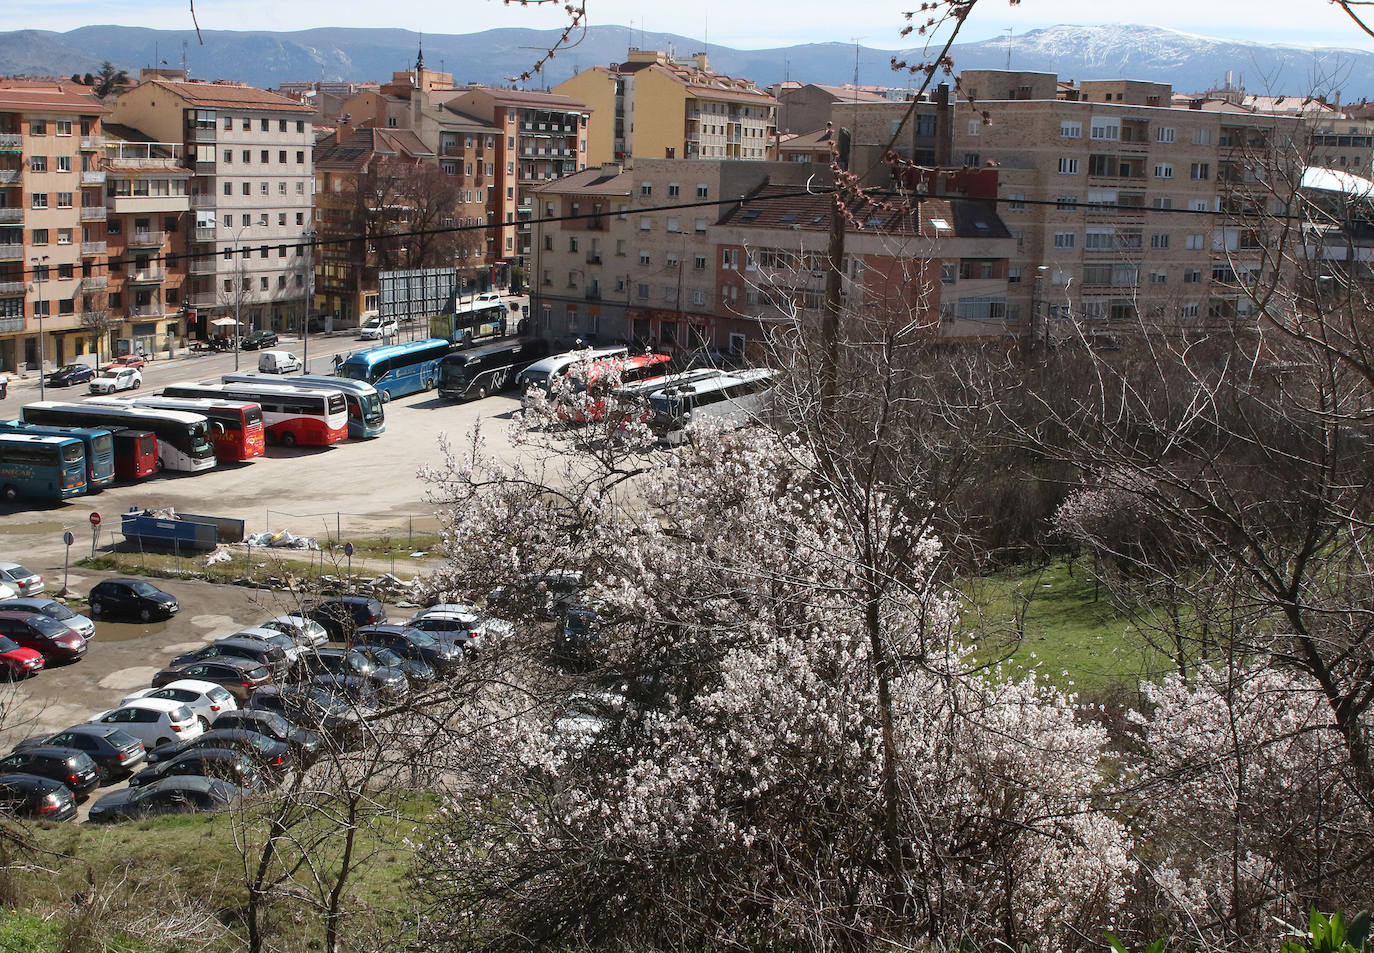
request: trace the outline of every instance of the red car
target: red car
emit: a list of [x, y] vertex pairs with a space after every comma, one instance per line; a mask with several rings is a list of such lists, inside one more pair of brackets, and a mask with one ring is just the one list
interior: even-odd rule
[[126, 354], [116, 358], [101, 369], [120, 368], [127, 367], [129, 368], [140, 369], [146, 365], [146, 360], [142, 357], [136, 354]]
[[12, 680], [28, 677], [36, 674], [44, 668], [44, 659], [40, 653], [32, 649], [23, 647], [11, 639], [0, 636], [0, 669]]

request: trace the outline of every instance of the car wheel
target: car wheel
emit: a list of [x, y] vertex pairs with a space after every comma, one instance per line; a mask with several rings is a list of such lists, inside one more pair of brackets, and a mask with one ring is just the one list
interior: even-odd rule
[[103, 612], [103, 604], [97, 601], [91, 601], [89, 606], [92, 617], [100, 616]]
[[285, 447], [292, 447], [296, 446], [297, 442], [295, 435], [289, 432], [284, 432], [280, 438], [280, 443]]
[[203, 730], [209, 730], [210, 726], [209, 721], [202, 715], [200, 716], [196, 716]]
[[147, 607], [143, 607], [140, 611], [139, 616], [141, 621], [148, 622], [152, 619], [152, 611]]
[[19, 496], [18, 488], [13, 485], [5, 485], [3, 489], [3, 497], [6, 502], [14, 503], [18, 498]]
[[135, 380], [132, 385], [132, 389], [136, 390], [141, 388], [141, 380]]
[[170, 743], [172, 739], [163, 737], [165, 738], [158, 738], [155, 744], [155, 747]]
[[160, 456], [156, 460], [155, 464], [155, 468], [158, 473], [162, 472], [165, 465], [163, 461]]

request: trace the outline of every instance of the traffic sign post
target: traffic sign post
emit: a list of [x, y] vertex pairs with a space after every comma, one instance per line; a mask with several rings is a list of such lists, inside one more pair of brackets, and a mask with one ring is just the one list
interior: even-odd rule
[[63, 535], [63, 541], [65, 545], [64, 564], [64, 581], [63, 586], [59, 595], [66, 595], [68, 591], [68, 573], [70, 550], [75, 541], [75, 535], [70, 531], [65, 531]]
[[92, 527], [92, 540], [91, 557], [95, 557], [101, 518], [99, 512], [92, 512], [88, 518]]
[[349, 584], [348, 587], [351, 593], [353, 588], [352, 583], [351, 560], [354, 550], [353, 544], [349, 541], [344, 547], [347, 560], [347, 568]]

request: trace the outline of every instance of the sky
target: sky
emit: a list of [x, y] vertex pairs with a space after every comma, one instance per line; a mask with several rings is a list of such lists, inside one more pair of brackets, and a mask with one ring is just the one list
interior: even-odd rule
[[[903, 10], [920, 5], [912, 0], [749, 0], [695, 0], [688, 4], [666, 4], [656, 0], [586, 0], [590, 23], [680, 34], [744, 50], [813, 42], [858, 42], [870, 47], [893, 49], [912, 45], [900, 37]], [[1122, 6], [1094, 0], [1027, 0], [1014, 6], [1006, 0], [981, 0], [959, 38], [978, 41], [1056, 24], [1141, 23], [1211, 36], [1265, 42], [1374, 49], [1374, 39], [1361, 32], [1338, 7], [1326, 0], [1298, 0], [1280, 5], [1276, 0], [1153, 0], [1134, 20], [1122, 15]], [[564, 25], [563, 0], [523, 6], [498, 0], [451, 0], [447, 3], [415, 2], [379, 9], [373, 0], [198, 0], [194, 9], [201, 29], [290, 31], [324, 26], [391, 27], [434, 33], [470, 33], [508, 25], [547, 29]], [[103, 24], [179, 29], [192, 28], [188, 0], [5, 0], [4, 29], [43, 29], [61, 31], [84, 25]]]

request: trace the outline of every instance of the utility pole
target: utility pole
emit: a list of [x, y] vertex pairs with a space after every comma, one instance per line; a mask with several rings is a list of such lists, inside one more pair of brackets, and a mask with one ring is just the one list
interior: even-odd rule
[[[821, 399], [823, 412], [832, 412], [838, 386], [839, 341], [844, 270], [845, 238], [846, 190], [837, 175], [833, 190], [822, 325], [822, 348]], [[839, 170], [847, 171], [849, 166], [850, 134], [849, 129], [841, 128], [836, 131], [836, 160]]]
[[31, 258], [34, 269], [36, 288], [36, 295], [35, 310], [38, 326], [38, 366], [40, 400], [45, 399], [44, 380], [45, 349], [43, 320], [45, 315], [46, 305], [42, 297], [42, 285], [47, 269], [48, 255]]

